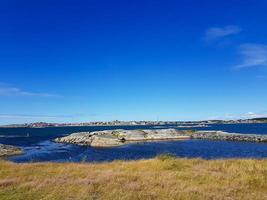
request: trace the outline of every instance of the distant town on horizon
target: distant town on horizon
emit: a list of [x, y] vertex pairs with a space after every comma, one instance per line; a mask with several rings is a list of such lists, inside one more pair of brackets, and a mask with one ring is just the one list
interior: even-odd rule
[[[2, 127], [28, 127], [33, 128], [54, 127], [75, 126], [119, 126], [140, 125], [149, 125], [153, 126], [172, 125], [192, 125], [196, 124], [197, 127], [204, 127], [209, 124], [228, 124], [249, 123], [267, 123], [267, 117], [265, 118], [255, 118], [247, 119], [225, 120], [212, 120], [190, 121], [119, 121], [119, 120], [103, 122], [100, 121], [96, 122], [91, 122], [69, 123], [58, 123], [38, 122], [30, 123], [18, 124], [14, 124], [2, 125]], [[181, 126], [181, 128], [190, 128], [190, 127], [194, 128], [196, 126]]]

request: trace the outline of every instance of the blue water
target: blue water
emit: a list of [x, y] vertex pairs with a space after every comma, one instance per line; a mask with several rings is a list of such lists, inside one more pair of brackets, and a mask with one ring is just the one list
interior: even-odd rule
[[[267, 158], [267, 143], [261, 143], [240, 142], [220, 141], [194, 140], [172, 141], [151, 142], [143, 143], [134, 143], [119, 147], [107, 148], [96, 148], [65, 144], [54, 143], [53, 139], [81, 131], [90, 131], [116, 129], [139, 129], [168, 128], [187, 129], [185, 128], [178, 128], [174, 126], [141, 126], [93, 127], [75, 127], [37, 128], [0, 128], [0, 143], [18, 146], [24, 149], [25, 154], [18, 156], [9, 157], [8, 159], [15, 162], [82, 162], [80, 161], [95, 162], [110, 161], [119, 159], [124, 160], [151, 158], [163, 153], [170, 153], [175, 155], [178, 157], [185, 157], [192, 158], [199, 157], [207, 159], [228, 158]], [[244, 133], [267, 134], [267, 124], [216, 124], [209, 126], [211, 127], [192, 128], [196, 130], [220, 130], [229, 132]]]

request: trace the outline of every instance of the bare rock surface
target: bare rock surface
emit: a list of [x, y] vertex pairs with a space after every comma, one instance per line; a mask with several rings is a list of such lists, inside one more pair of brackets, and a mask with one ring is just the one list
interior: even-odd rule
[[220, 131], [198, 131], [192, 134], [192, 139], [199, 139], [216, 140], [235, 141], [254, 142], [267, 142], [267, 135], [251, 134], [247, 134], [231, 133]]
[[159, 130], [111, 130], [103, 131], [89, 132], [75, 133], [65, 137], [55, 139], [56, 142], [65, 143], [77, 144], [82, 145], [89, 145], [95, 147], [106, 147], [119, 146], [124, 144], [128, 142], [140, 141], [161, 140], [185, 139], [190, 139], [191, 135], [187, 135], [185, 131], [180, 131], [173, 129], [163, 129]]
[[123, 143], [118, 137], [111, 135], [96, 135], [92, 137], [92, 141], [90, 145], [93, 147], [109, 147], [123, 145]]

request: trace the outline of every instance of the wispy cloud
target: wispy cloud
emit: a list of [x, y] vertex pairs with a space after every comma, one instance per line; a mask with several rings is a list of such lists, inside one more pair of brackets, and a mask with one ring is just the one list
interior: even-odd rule
[[246, 68], [250, 67], [267, 66], [267, 45], [259, 44], [241, 44], [239, 48], [239, 54], [243, 57], [241, 58], [243, 59], [241, 63], [233, 67], [236, 69]]
[[241, 28], [237, 26], [229, 25], [230, 26], [218, 27], [212, 27], [206, 30], [205, 35], [205, 40], [208, 41], [212, 41], [232, 35], [235, 35], [241, 32]]
[[2, 83], [0, 83], [0, 96], [28, 96], [45, 97], [60, 97], [60, 95], [53, 94], [47, 93], [42, 93], [26, 91], [17, 87], [10, 86]]

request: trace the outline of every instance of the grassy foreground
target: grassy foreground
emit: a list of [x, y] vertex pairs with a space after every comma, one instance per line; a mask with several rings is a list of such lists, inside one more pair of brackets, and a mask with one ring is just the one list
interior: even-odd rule
[[65, 199], [69, 200], [74, 199], [101, 199], [105, 200], [126, 199], [194, 199], [255, 199], [267, 199], [267, 160], [212, 160], [210, 161], [198, 159], [176, 159], [166, 156], [161, 156], [155, 159], [135, 161], [116, 161], [111, 163], [95, 164], [76, 164], [72, 163], [66, 164], [47, 163], [39, 164], [16, 164], [5, 161], [0, 161], [0, 200], [9, 200], [19, 199], [24, 200], [39, 199], [60, 200]]

